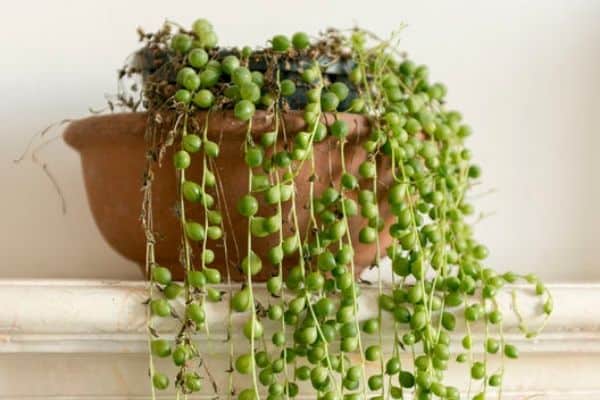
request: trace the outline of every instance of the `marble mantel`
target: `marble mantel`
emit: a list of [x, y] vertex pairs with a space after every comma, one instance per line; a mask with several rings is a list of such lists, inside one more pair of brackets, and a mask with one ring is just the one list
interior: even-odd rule
[[[146, 323], [143, 301], [148, 297], [144, 283], [127, 281], [27, 280], [0, 280], [0, 399], [148, 399]], [[506, 289], [499, 296], [500, 305], [506, 311], [505, 325], [507, 340], [517, 345], [521, 354], [519, 360], [508, 362], [503, 399], [600, 399], [600, 284], [549, 284], [553, 296], [555, 310], [543, 333], [533, 339], [524, 339], [517, 331], [517, 320], [513, 317], [511, 295], [513, 289], [518, 293], [520, 311], [526, 316], [536, 316], [541, 306], [530, 288], [518, 286]], [[208, 305], [207, 317], [211, 334], [210, 339], [200, 335], [198, 339], [210, 361], [212, 371], [217, 371], [217, 381], [226, 379], [225, 371], [227, 364], [227, 345], [224, 341], [227, 315], [227, 301]], [[361, 301], [361, 318], [367, 318], [376, 312], [376, 290], [365, 288]], [[450, 368], [449, 379], [459, 385], [465, 385], [466, 370], [457, 365]], [[167, 335], [175, 328], [166, 322], [156, 327]], [[235, 315], [234, 330], [242, 324], [244, 315]], [[197, 398], [214, 399], [214, 394], [208, 389]], [[268, 299], [263, 287], [257, 288], [258, 298]], [[160, 360], [166, 368], [169, 362]], [[475, 336], [482, 335], [475, 330]], [[167, 394], [163, 398], [173, 398]]]

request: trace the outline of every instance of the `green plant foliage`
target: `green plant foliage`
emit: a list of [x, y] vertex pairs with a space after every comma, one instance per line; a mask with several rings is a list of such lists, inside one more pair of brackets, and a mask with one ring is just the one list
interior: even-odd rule
[[[182, 232], [182, 268], [186, 272], [183, 287], [171, 282], [171, 274], [154, 259], [150, 196], [146, 190], [144, 212], [151, 286], [149, 306], [150, 370], [154, 389], [165, 389], [171, 385], [182, 395], [199, 391], [207, 379], [221, 395], [234, 392], [238, 399], [289, 399], [298, 395], [300, 380], [313, 387], [315, 399], [459, 398], [459, 389], [448, 385], [444, 378], [450, 360], [468, 363], [476, 398], [484, 398], [487, 389], [501, 385], [505, 359], [518, 358], [518, 349], [505, 341], [496, 294], [506, 285], [521, 279], [535, 286], [548, 316], [553, 308], [549, 291], [535, 277], [496, 272], [487, 265], [488, 249], [473, 236], [473, 208], [465, 194], [482, 174], [464, 143], [472, 132], [460, 113], [447, 107], [445, 85], [430, 80], [428, 68], [407, 58], [394, 46], [396, 35], [385, 41], [357, 28], [347, 34], [333, 29], [314, 39], [303, 33], [273, 36], [264, 50], [217, 48], [217, 37], [210, 22], [200, 19], [188, 30], [168, 24], [156, 34], [143, 34], [146, 45], [137, 55], [151, 57], [152, 68], [143, 72], [143, 105], [157, 119], [165, 109], [176, 115], [171, 142], [180, 195], [176, 201]], [[213, 265], [216, 246], [225, 246], [221, 184], [214, 168], [214, 159], [219, 157], [218, 139], [209, 135], [208, 117], [201, 126], [190, 122], [193, 114], [227, 109], [248, 130], [243, 150], [249, 189], [240, 199], [227, 199], [247, 222], [247, 246], [239, 267], [246, 279], [237, 287]], [[210, 317], [205, 304], [227, 298], [217, 285], [224, 279], [231, 289], [228, 335], [230, 346], [243, 340], [246, 346], [230, 350], [229, 388], [217, 388], [212, 376], [198, 365], [209, 364], [194, 341], [194, 334], [207, 334]], [[357, 246], [373, 245], [375, 268], [386, 255], [392, 260], [392, 278], [385, 282], [381, 272], [371, 290], [377, 290], [378, 312], [368, 320], [359, 320], [361, 283], [356, 277], [354, 256]], [[314, 164], [315, 144], [326, 140], [341, 159], [341, 178], [319, 192], [311, 178], [309, 203], [300, 205], [296, 198], [296, 180], [301, 169]], [[369, 120], [370, 130], [352, 164], [358, 168], [348, 169], [346, 146], [357, 136], [347, 112], [361, 115]], [[279, 123], [282, 113], [291, 108], [303, 109], [305, 127], [293, 137], [283, 138]], [[176, 317], [182, 325], [172, 344], [160, 337], [152, 327], [152, 319]], [[256, 275], [269, 271], [269, 304], [261, 304], [255, 299]], [[275, 129], [255, 135], [251, 125], [257, 112], [274, 116]], [[274, 235], [280, 242], [265, 255], [253, 252], [253, 239]], [[179, 371], [173, 378], [157, 371], [160, 365], [151, 356], [170, 357]], [[462, 331], [464, 353], [452, 354], [450, 344], [453, 331]], [[299, 230], [297, 212], [302, 206], [310, 210], [310, 229]], [[485, 325], [484, 343], [476, 343], [470, 329], [473, 324]], [[238, 333], [231, 330], [233, 313], [244, 313], [245, 323]], [[189, 169], [200, 168], [204, 173], [200, 182], [185, 180]], [[186, 312], [178, 316], [169, 302], [185, 300]], [[329, 64], [343, 62], [345, 74], [329, 74]], [[185, 217], [191, 209], [199, 209], [205, 217], [194, 222]], [[239, 387], [235, 374], [250, 375], [250, 387]], [[359, 232], [350, 231], [349, 217], [363, 219]], [[394, 239], [386, 249], [379, 243], [383, 231]], [[487, 363], [493, 356], [501, 361], [502, 368], [494, 371]], [[383, 206], [394, 216], [391, 222], [383, 219]], [[526, 325], [516, 310], [525, 335], [533, 336]], [[380, 183], [381, 173], [391, 178], [391, 184]], [[267, 336], [263, 323], [267, 322], [275, 332]], [[149, 141], [149, 152], [160, 153], [153, 142]], [[290, 75], [290, 62], [301, 66]], [[270, 206], [261, 210], [259, 198]], [[264, 60], [258, 69], [252, 59]], [[126, 73], [140, 73], [139, 65]], [[385, 325], [394, 335], [382, 334]]]

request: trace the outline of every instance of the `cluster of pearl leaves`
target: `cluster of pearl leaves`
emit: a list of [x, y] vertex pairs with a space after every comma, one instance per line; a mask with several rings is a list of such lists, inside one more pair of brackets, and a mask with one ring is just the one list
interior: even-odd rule
[[[155, 260], [149, 184], [146, 189], [144, 212], [151, 288], [148, 306], [150, 369], [152, 392], [174, 386], [179, 396], [200, 391], [207, 379], [213, 383], [215, 394], [241, 400], [294, 398], [299, 392], [299, 381], [309, 381], [317, 399], [399, 399], [409, 395], [421, 399], [460, 399], [460, 390], [443, 382], [450, 358], [469, 364], [474, 400], [486, 399], [492, 388], [501, 388], [505, 358], [517, 358], [518, 350], [503, 338], [502, 317], [494, 296], [505, 284], [523, 280], [535, 286], [547, 317], [552, 312], [552, 297], [535, 275], [500, 274], [484, 265], [488, 249], [474, 239], [467, 218], [474, 213], [464, 194], [480, 173], [463, 141], [472, 133], [458, 112], [445, 110], [445, 85], [428, 81], [428, 68], [398, 57], [392, 39], [383, 42], [368, 32], [356, 28], [347, 35], [332, 30], [315, 42], [304, 33], [274, 36], [262, 54], [274, 68], [264, 73], [249, 70], [250, 47], [219, 58], [216, 35], [210, 22], [199, 18], [189, 30], [172, 34], [170, 25], [151, 43], [169, 54], [172, 65], [177, 67], [175, 91], [167, 96], [145, 87], [147, 104], [171, 107], [177, 115], [174, 163], [179, 184], [178, 213], [181, 222], [184, 285], [172, 281], [170, 271]], [[230, 313], [245, 313], [248, 317], [242, 333], [250, 344], [244, 349], [233, 349], [231, 336], [229, 388], [220, 391], [206, 367], [201, 348], [194, 343], [193, 336], [208, 329], [204, 303], [222, 301], [223, 293], [216, 287], [223, 280], [218, 269], [211, 266], [216, 256], [210, 247], [223, 240], [222, 186], [214, 167], [220, 146], [208, 138], [208, 117], [199, 132], [189, 132], [188, 115], [199, 110], [211, 111], [231, 107], [235, 118], [248, 124], [248, 134], [243, 153], [248, 169], [248, 193], [236, 201], [238, 212], [248, 220], [248, 247], [241, 266], [247, 280], [230, 295]], [[358, 321], [359, 283], [355, 277], [352, 236], [347, 219], [359, 215], [365, 220], [358, 236], [360, 243], [376, 245], [376, 261], [387, 255], [392, 259], [392, 283], [386, 286], [378, 269], [378, 316], [365, 321]], [[296, 204], [295, 180], [302, 167], [314, 168], [313, 144], [332, 137], [341, 156], [343, 172], [341, 180], [317, 195], [311, 180], [309, 204]], [[340, 118], [326, 127], [321, 114], [342, 111], [368, 116], [372, 131], [363, 146], [367, 154], [355, 175], [346, 170], [343, 152], [350, 126]], [[294, 95], [300, 85], [306, 91], [307, 103], [303, 111], [306, 129], [296, 134], [284, 149], [278, 126], [286, 99]], [[391, 161], [393, 181], [385, 196], [395, 219], [389, 230], [393, 244], [382, 250], [378, 238], [385, 225], [379, 214], [378, 165], [384, 158]], [[326, 46], [328, 53], [350, 48], [354, 67], [347, 75], [351, 88], [342, 81], [328, 83], [318, 56]], [[298, 79], [281, 79], [279, 59], [310, 54], [314, 61], [299, 73]], [[255, 302], [252, 277], [269, 266], [275, 271], [266, 286], [272, 297], [267, 306]], [[258, 143], [252, 137], [252, 117], [258, 107], [274, 114], [275, 130], [263, 133]], [[153, 318], [177, 318], [182, 324], [174, 342], [160, 337], [152, 327]], [[263, 259], [252, 250], [252, 238], [277, 235], [279, 242]], [[458, 312], [464, 315], [463, 353], [450, 353], [451, 333], [456, 330]], [[203, 175], [200, 183], [186, 179], [192, 153], [201, 153]], [[312, 229], [304, 237], [297, 225], [296, 207], [309, 207]], [[156, 358], [171, 358], [178, 370], [174, 382], [157, 368]], [[391, 343], [384, 342], [380, 327], [384, 317], [393, 319], [394, 333]], [[282, 206], [291, 203], [292, 234], [284, 238]], [[473, 343], [470, 327], [477, 322], [485, 324], [484, 343]], [[205, 220], [195, 221], [186, 218], [186, 207], [201, 207]], [[267, 340], [262, 321], [266, 317], [281, 327]], [[258, 196], [278, 210], [274, 215], [260, 215]], [[250, 375], [250, 387], [235, 387], [233, 374]], [[171, 306], [171, 301], [184, 296], [185, 313], [178, 316]], [[500, 357], [500, 369], [488, 371], [487, 359]], [[295, 259], [298, 264], [283, 275], [283, 260]], [[518, 315], [525, 336], [536, 335]], [[483, 346], [483, 355], [478, 360], [473, 351], [474, 346]], [[411, 355], [411, 364], [401, 363], [403, 351]], [[373, 336], [377, 344], [365, 346], [365, 336]], [[193, 265], [193, 250], [198, 249], [199, 265]]]

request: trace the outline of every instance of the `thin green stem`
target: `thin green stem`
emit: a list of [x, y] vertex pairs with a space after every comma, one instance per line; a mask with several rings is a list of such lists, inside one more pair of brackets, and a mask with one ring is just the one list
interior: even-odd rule
[[[279, 216], [280, 227], [279, 231], [278, 246], [282, 246], [283, 240], [283, 210], [281, 197], [279, 195], [277, 203], [277, 212]], [[274, 145], [274, 151], [277, 152], [277, 145], [279, 138], [279, 124], [280, 120], [279, 109], [279, 105], [276, 103], [274, 111], [275, 118], [274, 125], [274, 130], [276, 134]], [[282, 357], [284, 361], [284, 376], [286, 385], [289, 383], [289, 373], [287, 364], [287, 348], [284, 344], [282, 351]], [[280, 260], [278, 264], [278, 275], [283, 281], [283, 260]], [[281, 186], [279, 171], [274, 171], [275, 179], [275, 183], [279, 189]], [[284, 318], [282, 316], [280, 323], [282, 333], [286, 338], [286, 326]], [[281, 302], [285, 304], [286, 300], [285, 289], [284, 291], [283, 284], [280, 293]], [[289, 399], [289, 394], [287, 389], [284, 392], [285, 399]], [[279, 86], [279, 69], [277, 72], [277, 83]]]
[[[252, 240], [251, 227], [252, 217], [248, 217], [247, 238], [247, 254], [248, 260], [247, 283], [251, 308], [250, 350], [252, 365], [252, 376], [253, 388], [255, 392], [256, 398], [260, 400], [256, 370], [255, 351], [255, 326], [257, 318], [256, 317], [255, 302], [253, 290], [251, 267], [252, 245]], [[251, 131], [252, 133], [252, 119], [250, 119], [248, 123], [247, 135], [244, 144], [244, 151], [247, 152], [248, 148], [248, 144], [252, 142]], [[252, 193], [252, 179], [253, 173], [252, 168], [248, 168], [248, 192]]]
[[[366, 392], [368, 384], [366, 374], [366, 370], [364, 349], [361, 336], [359, 333], [357, 337], [358, 343], [358, 347], [360, 354], [360, 358], [363, 382], [362, 387], [362, 394], [365, 399], [366, 397]], [[349, 226], [345, 201], [345, 189], [342, 187], [340, 191], [340, 200], [342, 208], [342, 213], [346, 227], [345, 232], [347, 243], [351, 249], [354, 249], [352, 242], [352, 238]], [[357, 332], [360, 332], [360, 326], [358, 316], [358, 303], [356, 293], [356, 288], [353, 282], [352, 287], [352, 295], [354, 300], [352, 304], [355, 324]], [[340, 139], [340, 156], [342, 169], [342, 173], [347, 172], [346, 168], [345, 153], [344, 149], [345, 145], [345, 139]], [[352, 277], [356, 277], [356, 271], [354, 259], [354, 253], [350, 259], [350, 272]]]

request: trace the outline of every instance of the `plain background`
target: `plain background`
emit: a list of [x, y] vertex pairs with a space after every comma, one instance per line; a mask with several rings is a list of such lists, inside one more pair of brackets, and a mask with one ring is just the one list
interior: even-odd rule
[[17, 277], [47, 278], [51, 277], [139, 279], [137, 267], [114, 253], [100, 237], [87, 206], [78, 156], [57, 139], [40, 153], [58, 180], [67, 199], [68, 213], [62, 216], [59, 199], [41, 170], [29, 161], [13, 164], [32, 135], [54, 121], [87, 116], [89, 107], [103, 108], [104, 94], [116, 92], [116, 71], [137, 45], [136, 26], [155, 31], [166, 18], [188, 24], [198, 17], [211, 19], [223, 45], [263, 45], [276, 33], [290, 34], [301, 29], [313, 35], [329, 26], [347, 28], [356, 23], [384, 36], [405, 22], [402, 45], [416, 62], [428, 64], [432, 79], [445, 82], [449, 89], [449, 105], [461, 111], [476, 134], [468, 141], [477, 162], [483, 167], [483, 184], [472, 191], [478, 210], [489, 216], [477, 224], [477, 235], [491, 248], [490, 267], [536, 272], [550, 281], [599, 281], [600, 273], [596, 260], [600, 241], [600, 162], [596, 155], [600, 146], [600, 1], [555, 0], [549, 1], [321, 1], [119, 1], [18, 1], [4, 7], [0, 20], [0, 179], [1, 187], [0, 278]]

